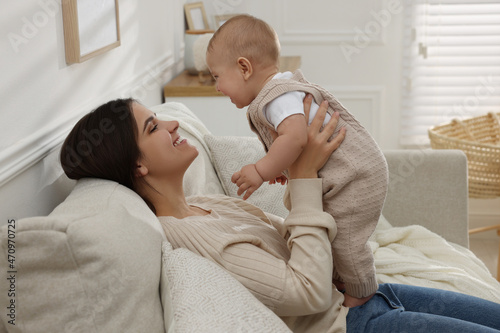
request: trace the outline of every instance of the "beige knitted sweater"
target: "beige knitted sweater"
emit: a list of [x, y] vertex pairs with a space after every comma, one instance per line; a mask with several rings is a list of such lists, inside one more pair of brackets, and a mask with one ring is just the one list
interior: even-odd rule
[[344, 299], [342, 294], [336, 290], [332, 283], [332, 261], [330, 244], [336, 233], [336, 224], [331, 216], [323, 212], [321, 201], [321, 179], [299, 179], [290, 181], [289, 186], [291, 212], [285, 220], [275, 216], [265, 214], [258, 208], [240, 199], [225, 196], [197, 197], [188, 198], [188, 203], [210, 211], [209, 215], [178, 219], [171, 217], [158, 217], [173, 248], [184, 247], [215, 262], [228, 271], [262, 302], [279, 316], [295, 332], [345, 332], [347, 309], [341, 305]]
[[372, 251], [367, 243], [377, 224], [384, 204], [388, 183], [388, 169], [384, 155], [369, 133], [339, 102], [329, 91], [306, 80], [299, 69], [291, 79], [274, 79], [269, 81], [249, 106], [247, 113], [252, 130], [257, 133], [267, 151], [277, 134], [273, 126], [266, 119], [263, 110], [269, 102], [289, 91], [302, 91], [311, 94], [318, 105], [325, 99], [329, 102], [328, 113], [339, 111], [340, 117], [336, 132], [342, 127], [346, 127], [346, 137], [339, 148], [334, 152], [319, 173], [323, 181], [324, 209], [335, 218], [338, 230], [337, 236], [332, 244], [334, 266], [333, 277], [345, 283], [347, 293], [355, 297], [363, 297], [373, 294], [378, 288]]

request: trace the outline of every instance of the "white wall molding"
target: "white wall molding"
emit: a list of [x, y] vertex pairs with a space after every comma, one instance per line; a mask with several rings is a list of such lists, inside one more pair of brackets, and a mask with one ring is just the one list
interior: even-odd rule
[[[285, 0], [278, 0], [275, 8], [277, 15], [278, 24], [280, 32], [280, 44], [304, 44], [327, 45], [335, 45], [345, 43], [356, 45], [358, 43], [367, 43], [369, 45], [384, 45], [386, 40], [386, 26], [383, 24], [379, 24], [375, 17], [354, 27], [350, 27], [331, 29], [294, 29], [289, 19], [290, 4]], [[381, 30], [375, 33], [370, 33], [370, 27], [379, 27]], [[385, 0], [378, 0], [378, 4], [380, 8], [385, 8]], [[301, 2], [299, 6], [304, 6]]]
[[172, 51], [145, 68], [138, 74], [129, 80], [112, 87], [108, 90], [72, 110], [68, 111], [65, 117], [59, 117], [39, 128], [39, 130], [27, 136], [22, 140], [4, 150], [0, 151], [0, 187], [10, 181], [18, 175], [32, 166], [41, 160], [62, 143], [76, 121], [84, 114], [88, 112], [101, 102], [115, 98], [131, 96], [135, 98], [144, 93], [162, 94], [160, 87], [176, 74], [172, 70], [175, 65]]
[[[380, 142], [381, 138], [381, 119], [387, 119], [388, 115], [385, 114], [384, 102], [385, 96], [385, 88], [381, 86], [326, 86], [324, 88], [331, 92], [344, 106], [351, 113], [355, 116], [372, 135], [377, 142]], [[362, 109], [352, 109], [348, 106], [355, 104], [364, 108]]]

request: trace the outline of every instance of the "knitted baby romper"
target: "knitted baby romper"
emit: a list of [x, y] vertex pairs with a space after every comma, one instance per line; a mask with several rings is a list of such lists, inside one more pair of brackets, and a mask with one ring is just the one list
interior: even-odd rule
[[322, 87], [308, 82], [298, 69], [291, 79], [274, 79], [269, 81], [249, 106], [247, 114], [251, 129], [258, 135], [267, 151], [277, 136], [275, 129], [265, 118], [263, 109], [270, 101], [289, 91], [301, 91], [311, 94], [318, 105], [325, 99], [329, 102], [328, 113], [338, 111], [340, 115], [338, 125], [333, 137], [337, 134], [341, 127], [346, 127], [346, 137], [340, 146], [330, 157], [324, 167], [320, 170], [319, 175], [323, 180], [323, 200], [324, 210], [333, 216], [337, 224], [338, 231], [332, 246], [334, 265], [333, 278], [344, 282], [348, 294], [355, 297], [362, 297], [370, 295], [376, 291], [378, 286], [376, 279], [373, 255], [367, 242], [378, 222], [385, 199], [388, 183], [388, 170], [385, 158], [377, 144], [366, 130], [336, 99], [332, 94]]

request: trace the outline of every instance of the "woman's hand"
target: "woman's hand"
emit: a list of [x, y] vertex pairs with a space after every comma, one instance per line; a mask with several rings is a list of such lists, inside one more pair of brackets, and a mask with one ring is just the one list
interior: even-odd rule
[[277, 184], [286, 185], [288, 179], [284, 175], [280, 175], [273, 180], [269, 181], [269, 184]]
[[[328, 141], [334, 132], [338, 122], [339, 115], [336, 111], [322, 130], [321, 128], [327, 112], [328, 103], [325, 100], [320, 106], [313, 120], [307, 129], [308, 139], [307, 143], [302, 153], [288, 169], [291, 179], [298, 178], [318, 178], [317, 173], [324, 165], [332, 153], [338, 148], [345, 137], [345, 128], [341, 129], [336, 137]], [[312, 103], [312, 97], [309, 93], [304, 100], [304, 104], [305, 120], [309, 119], [310, 108]]]

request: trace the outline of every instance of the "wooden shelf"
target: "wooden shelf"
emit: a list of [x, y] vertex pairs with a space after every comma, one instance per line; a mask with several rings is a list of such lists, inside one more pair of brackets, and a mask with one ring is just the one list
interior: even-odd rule
[[181, 97], [194, 96], [198, 97], [215, 96], [225, 96], [216, 90], [214, 82], [208, 75], [204, 75], [205, 82], [200, 82], [198, 75], [190, 75], [187, 70], [182, 73], [169, 82], [164, 88], [164, 97]]
[[[207, 75], [204, 76], [204, 82], [200, 82], [198, 75], [190, 75], [186, 70], [164, 86], [164, 97], [197, 97], [220, 96], [225, 96], [221, 93], [216, 91], [215, 82]], [[289, 71], [293, 71], [300, 68], [301, 57], [299, 56], [280, 57], [280, 72]]]

